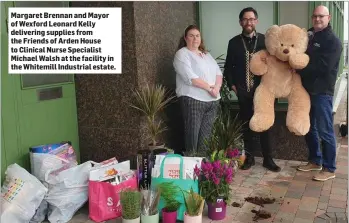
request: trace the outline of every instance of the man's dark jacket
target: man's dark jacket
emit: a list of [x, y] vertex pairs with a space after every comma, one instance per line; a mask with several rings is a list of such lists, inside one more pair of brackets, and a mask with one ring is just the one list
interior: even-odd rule
[[[246, 92], [246, 62], [245, 51], [243, 43], [240, 35], [237, 35], [230, 40], [228, 46], [226, 60], [224, 68], [224, 72], [223, 74], [226, 79], [229, 89], [231, 89], [232, 85], [235, 85], [238, 91], [242, 91]], [[265, 37], [262, 33], [257, 33], [258, 37], [257, 42], [255, 53], [266, 48], [265, 45]], [[254, 45], [256, 40], [256, 36], [253, 36], [252, 38], [242, 35], [245, 41], [247, 49], [252, 53]], [[253, 96], [253, 93], [256, 87], [259, 85], [261, 78], [260, 76], [254, 76], [254, 84], [253, 89], [251, 89], [250, 95]]]
[[310, 58], [309, 64], [303, 69], [297, 71], [301, 76], [303, 85], [309, 94], [313, 95], [320, 94], [324, 94], [333, 95], [337, 76], [340, 58], [342, 50], [342, 44], [339, 38], [335, 34], [329, 24], [328, 27], [322, 30], [315, 33], [313, 28], [308, 30], [309, 36], [309, 42], [308, 47], [306, 53]]

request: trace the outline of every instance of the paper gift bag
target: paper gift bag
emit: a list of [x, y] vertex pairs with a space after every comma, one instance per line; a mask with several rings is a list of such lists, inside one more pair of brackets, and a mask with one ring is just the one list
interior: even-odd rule
[[[184, 167], [183, 158], [181, 155], [175, 154], [168, 154], [162, 161], [160, 167], [160, 173], [159, 177], [152, 177], [151, 186], [154, 187], [164, 182], [173, 182], [173, 184], [179, 187], [183, 190], [187, 190], [188, 192], [192, 187], [194, 191], [194, 192], [198, 193], [199, 191], [198, 181], [193, 179], [185, 179], [184, 176]], [[168, 178], [164, 177], [164, 169], [165, 160], [169, 158], [175, 158], [180, 160], [179, 177], [177, 178]], [[177, 199], [181, 204], [178, 210], [177, 211], [177, 220], [179, 220], [183, 221], [184, 217], [184, 214], [186, 210], [183, 194], [181, 192], [177, 194]], [[162, 208], [164, 208], [165, 204], [163, 200], [164, 199], [160, 199], [159, 206], [158, 206], [160, 217]]]
[[137, 177], [135, 176], [128, 180], [116, 185], [106, 182], [93, 181], [89, 180], [89, 218], [96, 222], [101, 222], [116, 218], [121, 217], [120, 193], [119, 192], [127, 188], [137, 189]]

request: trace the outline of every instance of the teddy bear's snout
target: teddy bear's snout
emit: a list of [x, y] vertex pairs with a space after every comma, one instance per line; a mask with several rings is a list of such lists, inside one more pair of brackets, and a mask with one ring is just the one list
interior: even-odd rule
[[283, 52], [284, 54], [288, 54], [289, 52], [289, 50], [288, 49], [284, 49]]

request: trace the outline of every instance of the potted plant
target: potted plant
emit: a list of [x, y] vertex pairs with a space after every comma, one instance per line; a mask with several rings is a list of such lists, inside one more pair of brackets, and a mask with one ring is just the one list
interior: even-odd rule
[[162, 208], [162, 222], [165, 223], [176, 223], [177, 217], [177, 211], [181, 205], [181, 204], [176, 198], [178, 194], [180, 191], [180, 189], [172, 183], [170, 182], [165, 182], [158, 185], [159, 188], [161, 193], [161, 197], [164, 201], [165, 205], [164, 204], [164, 208]]
[[159, 215], [158, 206], [160, 198], [161, 193], [158, 187], [154, 187], [156, 188], [151, 188], [148, 190], [143, 190], [141, 191], [142, 195], [141, 210], [141, 222], [144, 223], [158, 223], [159, 221]]
[[204, 205], [204, 198], [197, 193], [194, 192], [192, 188], [189, 192], [183, 192], [184, 199], [185, 203], [186, 211], [184, 217], [184, 223], [201, 223], [202, 221], [202, 213]]
[[141, 197], [141, 193], [137, 190], [131, 189], [127, 189], [120, 192], [120, 200], [122, 211], [122, 222], [125, 223], [140, 223], [140, 217]]
[[161, 85], [149, 86], [148, 84], [139, 90], [133, 90], [134, 99], [130, 106], [136, 109], [145, 115], [146, 119], [147, 137], [150, 141], [149, 145], [148, 145], [151, 150], [158, 148], [164, 148], [164, 144], [159, 142], [158, 138], [161, 133], [167, 130], [167, 128], [164, 124], [163, 120], [159, 119], [159, 114], [175, 96], [170, 96], [168, 92], [166, 92], [165, 88]]
[[204, 159], [201, 164], [201, 168], [195, 167], [194, 171], [197, 178], [199, 178], [200, 192], [205, 199], [207, 203], [208, 209], [208, 217], [213, 220], [221, 220], [225, 218], [226, 214], [226, 207], [227, 203], [229, 203], [231, 195], [231, 190], [230, 185], [232, 181], [233, 177], [233, 162], [231, 159], [228, 163], [225, 158], [221, 159], [218, 158], [224, 157], [224, 149], [223, 152], [216, 153], [210, 160]]

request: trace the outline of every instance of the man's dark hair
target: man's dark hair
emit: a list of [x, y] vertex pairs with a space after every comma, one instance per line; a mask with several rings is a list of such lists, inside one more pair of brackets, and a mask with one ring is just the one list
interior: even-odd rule
[[240, 12], [239, 17], [240, 22], [243, 18], [243, 15], [247, 12], [253, 12], [256, 18], [257, 19], [258, 19], [258, 15], [257, 11], [253, 8], [252, 7], [249, 7], [245, 8]]

